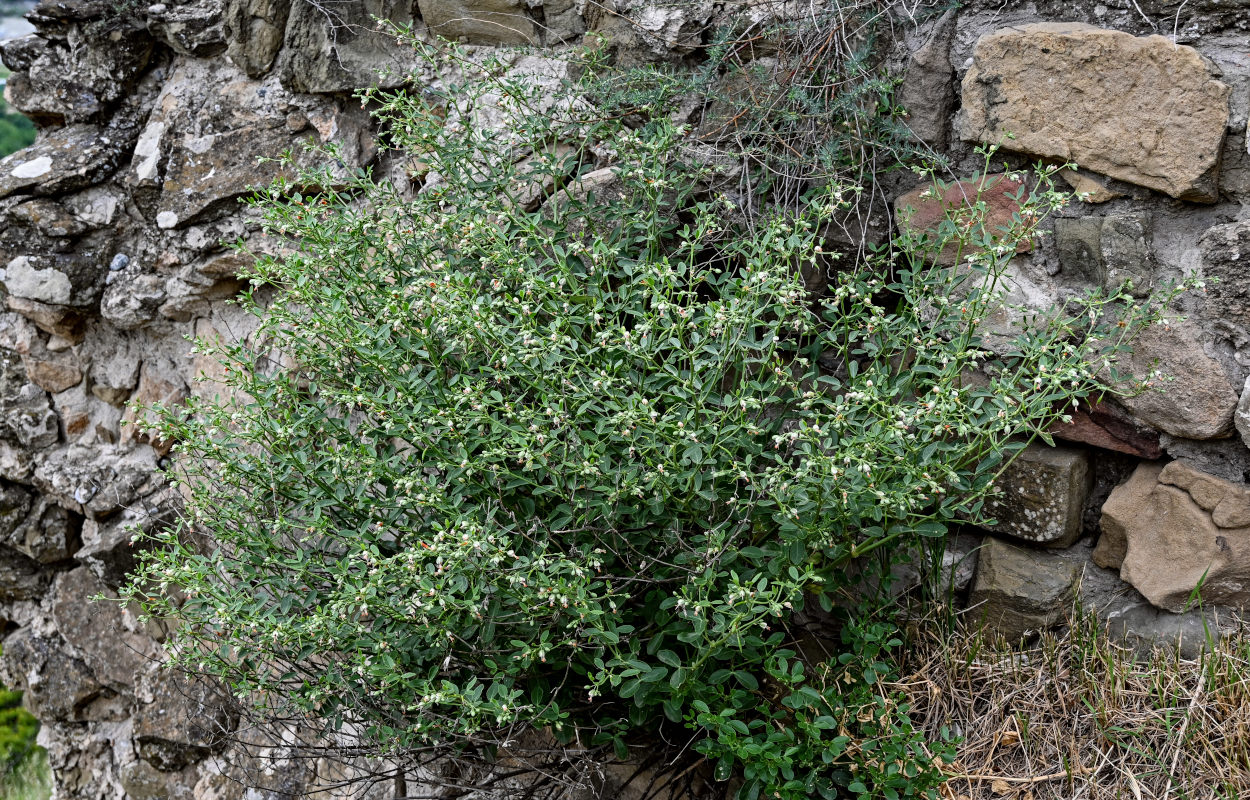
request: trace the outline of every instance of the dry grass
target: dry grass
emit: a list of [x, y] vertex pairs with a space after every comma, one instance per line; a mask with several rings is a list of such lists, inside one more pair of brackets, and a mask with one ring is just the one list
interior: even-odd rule
[[1012, 649], [977, 632], [917, 633], [902, 678], [894, 687], [912, 697], [914, 720], [934, 738], [945, 728], [963, 739], [942, 794], [951, 800], [1160, 800], [1167, 797], [1182, 800], [1250, 798], [1250, 632], [1229, 636], [1196, 660], [1186, 660], [1166, 648], [1140, 655], [1114, 643], [1096, 621], [1081, 615], [1065, 633], [1046, 637], [1032, 647]]

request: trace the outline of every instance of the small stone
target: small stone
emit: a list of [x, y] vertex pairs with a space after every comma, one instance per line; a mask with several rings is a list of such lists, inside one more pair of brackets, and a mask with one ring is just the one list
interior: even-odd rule
[[1069, 184], [1082, 202], [1093, 204], [1101, 204], [1124, 196], [1123, 193], [1109, 189], [1104, 183], [1092, 177], [1072, 169], [1065, 169], [1059, 174]]
[[167, 6], [163, 3], [157, 3], [148, 7], [147, 11], [149, 15], [156, 16], [163, 14], [167, 11]]
[[42, 156], [26, 162], [20, 163], [10, 171], [10, 175], [15, 178], [29, 179], [30, 178], [38, 178], [51, 172], [53, 163], [51, 158], [47, 156]]
[[111, 259], [109, 266], [110, 271], [119, 271], [124, 269], [130, 264], [130, 258], [126, 254], [118, 253]]
[[178, 223], [178, 215], [170, 211], [165, 211], [158, 214], [156, 218], [156, 223], [159, 228], [167, 230], [175, 227]]
[[1221, 438], [1231, 432], [1238, 397], [1224, 368], [1219, 361], [1205, 354], [1203, 342], [1207, 334], [1193, 322], [1172, 320], [1168, 325], [1154, 324], [1142, 332], [1132, 344], [1129, 352], [1119, 356], [1117, 366], [1121, 373], [1145, 380], [1154, 369], [1174, 379], [1165, 383], [1154, 381], [1144, 392], [1119, 400], [1133, 415], [1151, 427], [1185, 439], [1203, 440]]

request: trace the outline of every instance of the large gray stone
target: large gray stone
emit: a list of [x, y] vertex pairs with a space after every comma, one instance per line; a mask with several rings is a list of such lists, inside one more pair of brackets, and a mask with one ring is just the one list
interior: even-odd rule
[[119, 513], [104, 520], [87, 519], [82, 526], [82, 546], [75, 554], [75, 559], [89, 568], [103, 584], [116, 591], [138, 564], [139, 553], [151, 545], [145, 541], [135, 542], [136, 534], [147, 535], [171, 525], [175, 517], [173, 492], [167, 489], [149, 496], [129, 505]]
[[76, 516], [43, 496], [35, 502], [27, 518], [5, 537], [5, 543], [17, 551], [42, 564], [54, 564], [65, 561], [72, 555], [80, 543], [81, 517]]
[[105, 284], [103, 280], [108, 265], [88, 256], [72, 255], [23, 255], [10, 260], [3, 271], [3, 285], [10, 296], [31, 300], [50, 305], [77, 307], [91, 307], [100, 297]]
[[219, 54], [226, 49], [225, 33], [223, 29], [223, 0], [184, 0], [180, 2], [150, 4], [147, 9], [148, 30], [159, 40], [178, 53], [204, 58]]
[[84, 663], [67, 652], [64, 641], [59, 638], [38, 635], [28, 627], [20, 630], [4, 640], [1, 661], [9, 685], [24, 692], [23, 703], [37, 718], [46, 723], [58, 721], [78, 721], [86, 718], [87, 706], [100, 695], [103, 688]]
[[117, 170], [133, 143], [119, 132], [87, 124], [75, 124], [47, 132], [32, 145], [0, 160], [0, 199], [19, 192], [25, 192], [46, 195], [63, 193], [87, 187], [102, 180]]
[[51, 408], [46, 392], [28, 380], [20, 358], [16, 353], [0, 349], [0, 440], [31, 450], [46, 448], [56, 443], [59, 437], [57, 417]]
[[107, 517], [132, 504], [153, 481], [156, 463], [155, 455], [150, 448], [131, 449], [108, 445], [87, 446], [74, 444], [49, 452], [35, 467], [33, 483], [65, 507], [95, 519]]
[[984, 513], [997, 521], [989, 530], [1050, 547], [1067, 547], [1081, 535], [1082, 511], [1091, 486], [1091, 474], [1086, 453], [1078, 449], [1034, 444], [1023, 450], [1003, 472], [996, 483], [999, 493], [986, 500]]
[[87, 39], [70, 46], [33, 36], [0, 44], [0, 54], [15, 72], [9, 79], [5, 94], [12, 106], [26, 115], [45, 123], [76, 123], [97, 121], [129, 93], [139, 75], [148, 64], [152, 51], [152, 39], [141, 29], [120, 24], [111, 31], [100, 30], [97, 26], [88, 27]]
[[1133, 296], [1145, 296], [1151, 290], [1156, 269], [1152, 237], [1151, 218], [1149, 212], [1133, 212], [1100, 216], [1056, 219], [1055, 224], [1056, 245], [1062, 270], [1083, 283], [1115, 289], [1131, 282]]
[[1025, 548], [1010, 544], [989, 536], [979, 554], [976, 579], [969, 601], [972, 618], [981, 620], [989, 630], [1013, 641], [1050, 629], [1065, 621], [1072, 605], [1080, 566], [1059, 553]]
[[1034, 155], [1073, 161], [1084, 168], [1188, 200], [1212, 202], [1218, 198], [1217, 180], [1222, 144], [1229, 118], [1229, 87], [1213, 77], [1205, 61], [1193, 48], [1177, 45], [1162, 36], [1135, 37], [1127, 33], [1072, 23], [1039, 23], [1010, 27], [982, 37], [974, 49], [972, 66], [963, 80], [962, 138], [996, 144]]
[[1155, 369], [1172, 380], [1153, 380], [1145, 390], [1135, 396], [1120, 398], [1120, 403], [1142, 421], [1154, 428], [1181, 438], [1202, 440], [1224, 437], [1232, 431], [1234, 412], [1239, 398], [1224, 367], [1219, 361], [1204, 352], [1204, 343], [1208, 336], [1204, 330], [1192, 321], [1171, 320], [1167, 325], [1156, 324], [1143, 331], [1131, 345], [1131, 351], [1118, 357], [1117, 366], [1121, 373], [1145, 381]]
[[955, 105], [954, 72], [950, 62], [949, 51], [954, 32], [955, 13], [952, 9], [932, 25], [927, 25], [908, 37], [909, 59], [903, 79], [894, 98], [906, 111], [905, 122], [915, 136], [922, 141], [940, 149], [945, 146], [952, 113]]

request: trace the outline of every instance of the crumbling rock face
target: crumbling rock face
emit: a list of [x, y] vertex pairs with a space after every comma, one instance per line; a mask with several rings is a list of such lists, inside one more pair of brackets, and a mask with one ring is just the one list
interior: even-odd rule
[[[261, 761], [227, 742], [236, 716], [220, 689], [159, 670], [162, 630], [110, 600], [137, 560], [134, 531], [157, 531], [176, 519], [177, 497], [156, 472], [171, 443], [151, 440], [131, 402], [169, 404], [220, 393], [212, 359], [188, 357], [187, 335], [237, 340], [253, 331], [256, 322], [228, 304], [249, 261], [223, 244], [242, 239], [257, 251], [276, 251], [238, 200], [285, 168], [257, 160], [314, 143], [338, 145], [342, 170], [372, 167], [398, 174], [376, 151], [370, 119], [349, 96], [358, 88], [433, 80], [409, 77], [412, 55], [372, 21], [375, 14], [477, 47], [564, 46], [594, 33], [620, 63], [697, 64], [729, 3], [636, 0], [193, 0], [133, 3], [116, 0], [42, 0], [29, 16], [37, 33], [0, 44], [0, 57], [12, 71], [5, 97], [42, 126], [35, 145], [0, 161], [0, 612], [5, 636], [0, 678], [21, 689], [40, 720], [61, 798], [88, 799], [295, 797], [312, 790], [314, 769], [301, 757]], [[1099, 592], [1084, 599], [1136, 641], [1190, 638], [1201, 618], [1174, 615], [1205, 572], [1204, 601], [1241, 604], [1250, 586], [1250, 556], [1237, 538], [1250, 530], [1244, 502], [1250, 465], [1250, 316], [1246, 275], [1250, 156], [1245, 149], [1250, 87], [1242, 3], [1140, 0], [1133, 11], [1086, 1], [1063, 4], [1064, 19], [1044, 17], [1054, 5], [972, 1], [929, 21], [899, 18], [893, 59], [915, 136], [949, 156], [961, 178], [982, 168], [972, 143], [1005, 141], [1006, 151], [1078, 162], [1082, 170], [1062, 175], [1079, 194], [1041, 238], [1023, 244], [1007, 275], [1013, 299], [1035, 309], [1055, 308], [1077, 292], [1132, 283], [1137, 297], [1192, 268], [1220, 281], [1182, 308], [1191, 317], [1149, 330], [1119, 366], [1140, 376], [1156, 366], [1174, 380], [1134, 397], [1073, 410], [1073, 421], [1051, 431], [1071, 444], [1057, 451], [1035, 446], [1001, 477], [995, 536], [967, 536], [944, 566], [1001, 633], [1018, 637], [1062, 622], [1081, 571], [1098, 570]], [[1180, 464], [1145, 464], [1107, 500], [1093, 556], [1080, 520], [1098, 512], [1088, 488], [1105, 451]], [[890, 190], [894, 208], [922, 229], [976, 186], [955, 183], [938, 200], [909, 184]], [[992, 226], [1010, 224], [1020, 184], [1002, 177], [987, 192]], [[1178, 44], [1151, 35], [1141, 16], [1176, 18]], [[553, 62], [531, 55], [508, 55], [542, 81], [554, 80]], [[616, 176], [601, 163], [578, 184], [610, 192]], [[749, 9], [755, 30], [767, 30], [771, 6]], [[776, 43], [751, 36], [751, 54], [774, 56]], [[367, 796], [385, 800], [394, 790], [379, 783]], [[319, 762], [316, 774], [339, 775], [342, 767]], [[498, 124], [485, 107], [473, 124]], [[1026, 162], [1009, 155], [1008, 174]], [[418, 189], [422, 173], [401, 176]]]

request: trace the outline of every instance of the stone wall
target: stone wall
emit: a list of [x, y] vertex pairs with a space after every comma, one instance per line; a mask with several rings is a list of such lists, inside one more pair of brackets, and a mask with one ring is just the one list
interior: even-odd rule
[[[168, 450], [136, 432], [128, 402], [175, 403], [209, 387], [192, 379], [214, 367], [189, 356], [187, 337], [247, 336], [250, 322], [229, 305], [243, 261], [221, 243], [254, 235], [249, 214], [235, 202], [277, 169], [255, 161], [311, 140], [341, 144], [343, 166], [396, 170], [373, 149], [368, 119], [349, 93], [410, 68], [404, 49], [374, 30], [373, 15], [416, 24], [475, 45], [559, 47], [595, 30], [610, 37], [622, 61], [692, 59], [730, 3], [628, 0], [173, 0], [148, 5], [130, 0], [42, 0], [29, 17], [38, 32], [0, 45], [3, 61], [13, 72], [5, 97], [42, 126], [37, 144], [0, 162], [0, 617], [4, 622], [2, 678], [25, 691], [56, 773], [59, 798], [272, 798], [297, 796], [334, 766], [300, 759], [259, 760], [237, 747], [224, 751], [215, 730], [237, 725], [209, 688], [185, 684], [153, 668], [164, 631], [114, 603], [91, 601], [114, 590], [134, 561], [127, 528], [162, 525], [174, 514], [174, 499], [154, 474]], [[967, 601], [1009, 637], [1057, 624], [1077, 593], [1131, 640], [1200, 639], [1204, 619], [1250, 600], [1250, 162], [1245, 131], [1250, 104], [1250, 0], [1122, 0], [1010, 3], [974, 1], [944, 15], [899, 13], [891, 59], [916, 137], [950, 157], [961, 177], [980, 169], [977, 144], [1005, 140], [1012, 167], [1040, 157], [1080, 163], [1067, 179], [1081, 195], [1048, 226], [1051, 235], [1012, 264], [1013, 297], [1046, 308], [1074, 293], [1131, 279], [1141, 291], [1192, 269], [1221, 282], [1185, 302], [1185, 315], [1148, 332], [1125, 365], [1143, 374], [1155, 366], [1173, 378], [1163, 391], [1082, 409], [1059, 431], [1062, 448], [1032, 447], [1006, 477], [993, 535], [969, 530], [948, 555]], [[1208, 607], [1189, 609], [1192, 590], [1201, 579]], [[915, 201], [911, 185], [897, 185], [900, 206]], [[394, 796], [389, 782], [373, 787], [371, 797]]]

